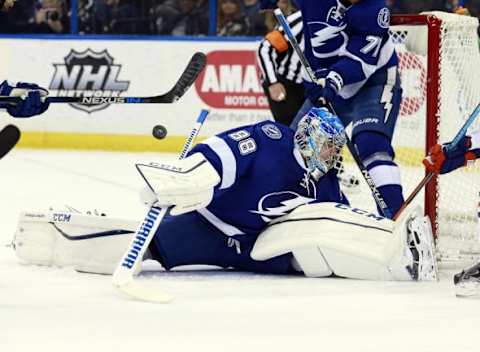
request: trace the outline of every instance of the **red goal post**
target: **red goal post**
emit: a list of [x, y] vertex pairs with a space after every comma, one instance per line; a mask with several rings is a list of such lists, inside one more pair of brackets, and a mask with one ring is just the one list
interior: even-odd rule
[[[416, 15], [396, 15], [392, 16], [391, 26], [395, 29], [395, 26], [427, 26], [427, 78], [425, 79], [426, 101], [426, 121], [425, 150], [426, 152], [439, 141], [438, 124], [438, 114], [440, 83], [440, 66], [441, 31], [442, 22], [435, 14]], [[425, 194], [433, 196], [425, 196], [424, 201], [425, 213], [430, 216], [431, 221], [434, 234], [437, 235], [437, 216], [436, 211], [438, 179], [435, 176], [426, 186]], [[403, 65], [401, 54], [399, 53], [400, 63], [399, 65], [401, 69]], [[404, 109], [405, 103], [402, 108]]]

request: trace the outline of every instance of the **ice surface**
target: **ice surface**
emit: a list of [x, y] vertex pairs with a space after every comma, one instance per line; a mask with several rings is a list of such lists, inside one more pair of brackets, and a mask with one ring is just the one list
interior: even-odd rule
[[374, 351], [457, 352], [480, 351], [480, 300], [454, 298], [450, 273], [442, 273], [440, 283], [415, 283], [375, 282], [339, 279], [310, 279], [295, 277], [283, 277], [219, 271], [166, 273], [144, 273], [140, 278], [145, 284], [168, 292], [177, 298], [170, 305], [158, 305], [123, 299], [111, 286], [110, 277], [76, 273], [72, 270], [19, 265], [11, 248], [6, 247], [14, 232], [19, 211], [45, 209], [52, 205], [58, 207], [67, 204], [83, 209], [100, 209], [109, 215], [141, 220], [144, 210], [136, 193], [143, 185], [133, 166], [137, 160], [158, 160], [159, 155], [117, 153], [14, 150], [0, 162], [0, 352], [55, 351], [241, 351], [245, 352], [266, 351]]

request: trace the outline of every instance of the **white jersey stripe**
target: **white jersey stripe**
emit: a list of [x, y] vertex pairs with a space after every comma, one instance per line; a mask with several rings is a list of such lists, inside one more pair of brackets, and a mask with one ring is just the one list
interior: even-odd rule
[[273, 50], [270, 43], [266, 40], [261, 43], [259, 50], [259, 54], [257, 57], [263, 76], [267, 78], [270, 83], [276, 83], [277, 79], [273, 62], [275, 62], [270, 58]]
[[212, 213], [211, 213], [208, 209], [204, 208], [197, 211], [208, 221], [214, 226], [226, 235], [228, 236], [241, 235], [246, 234], [234, 226], [233, 226], [226, 223], [220, 219]]
[[397, 166], [389, 165], [379, 165], [369, 170], [370, 175], [372, 178], [377, 188], [382, 186], [389, 185], [401, 185], [401, 181], [400, 170]]
[[207, 145], [216, 153], [220, 160], [222, 165], [222, 173], [220, 189], [225, 189], [230, 187], [234, 184], [236, 177], [236, 160], [234, 155], [232, 151], [226, 142], [222, 139], [216, 136], [213, 136], [202, 142]]

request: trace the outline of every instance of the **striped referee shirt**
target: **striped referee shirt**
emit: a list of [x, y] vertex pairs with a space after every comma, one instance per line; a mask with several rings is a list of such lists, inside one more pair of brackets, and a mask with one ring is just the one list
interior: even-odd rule
[[[284, 32], [283, 28], [276, 28], [265, 37], [260, 44], [257, 54], [259, 65], [261, 69], [263, 82], [268, 86], [277, 82], [279, 77], [300, 84], [302, 83], [302, 68], [300, 60], [290, 44], [287, 37]], [[303, 27], [301, 12], [297, 11], [287, 17], [286, 19], [290, 26], [291, 30], [297, 41], [302, 49], [304, 48]]]

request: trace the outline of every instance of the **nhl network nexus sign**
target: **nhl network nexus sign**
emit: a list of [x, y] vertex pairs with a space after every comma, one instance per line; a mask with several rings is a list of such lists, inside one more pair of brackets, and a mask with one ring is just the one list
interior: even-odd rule
[[118, 78], [122, 66], [118, 64], [114, 64], [114, 58], [105, 50], [98, 52], [93, 51], [90, 48], [82, 52], [78, 52], [72, 49], [65, 58], [63, 64], [54, 64], [55, 71], [51, 82], [49, 88], [51, 90], [57, 91], [57, 96], [72, 97], [90, 97], [96, 100], [105, 101], [105, 103], [98, 105], [78, 104], [74, 103], [69, 105], [75, 108], [90, 113], [104, 109], [109, 106], [108, 102], [113, 98], [119, 97], [121, 93], [127, 91], [130, 81], [120, 81]]

